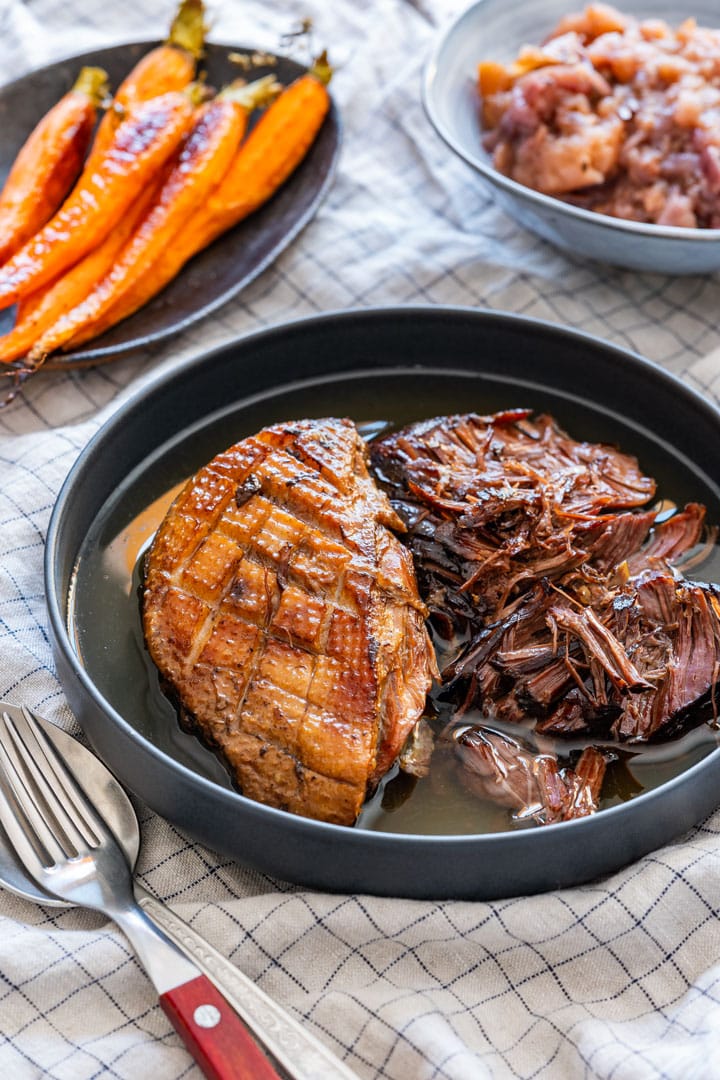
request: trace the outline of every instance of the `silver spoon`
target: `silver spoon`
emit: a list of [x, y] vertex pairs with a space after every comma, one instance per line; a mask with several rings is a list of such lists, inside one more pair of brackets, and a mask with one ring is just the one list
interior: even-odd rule
[[[135, 895], [146, 913], [220, 990], [235, 1010], [294, 1080], [357, 1080], [356, 1074], [179, 917], [135, 882]], [[55, 725], [33, 713], [36, 720], [82, 785], [91, 802], [104, 819], [126, 854], [130, 867], [134, 869], [140, 845], [139, 825], [133, 806], [124, 790], [101, 761], [92, 752]], [[4, 831], [0, 825], [0, 885], [17, 895], [44, 906], [65, 908], [71, 906], [50, 896], [27, 875]], [[0, 712], [8, 712], [13, 719], [22, 719], [21, 708], [0, 700]]]

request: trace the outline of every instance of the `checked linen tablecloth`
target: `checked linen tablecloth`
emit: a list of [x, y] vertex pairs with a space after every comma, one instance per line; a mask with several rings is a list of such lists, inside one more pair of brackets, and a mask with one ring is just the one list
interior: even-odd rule
[[[143, 841], [139, 878], [340, 1055], [360, 1078], [476, 1080], [525, 1077], [687, 1080], [720, 1077], [717, 1033], [720, 1028], [720, 812], [678, 841], [605, 880], [559, 893], [490, 903], [426, 902], [319, 894], [276, 881], [217, 857], [141, 806]], [[98, 369], [64, 374], [42, 373], [0, 419], [0, 698], [23, 702], [76, 733], [55, 674], [48, 638], [42, 575], [43, 540], [56, 493], [81, 447], [129, 393], [182, 358], [257, 328], [325, 310], [385, 304], [450, 303], [506, 310], [566, 323], [644, 353], [711, 397], [720, 389], [720, 283], [716, 277], [669, 278], [607, 269], [568, 258], [519, 228], [499, 209], [468, 167], [451, 155], [430, 127], [420, 104], [421, 72], [438, 30], [459, 8], [442, 0], [216, 0], [211, 9], [213, 39], [277, 49], [281, 36], [309, 15], [338, 68], [333, 90], [345, 123], [345, 140], [338, 177], [316, 219], [286, 253], [237, 299], [178, 339]], [[125, 939], [111, 924], [88, 912], [45, 909], [0, 893], [0, 1075], [9, 1080], [107, 1077], [166, 1080], [199, 1075], [159, 1007]], [[57, 58], [104, 45], [165, 35], [174, 0], [0, 0], [0, 58], [3, 81]]]

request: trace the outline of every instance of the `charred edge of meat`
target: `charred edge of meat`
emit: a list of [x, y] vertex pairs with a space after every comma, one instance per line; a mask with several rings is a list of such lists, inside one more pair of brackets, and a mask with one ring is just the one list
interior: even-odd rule
[[245, 479], [245, 480], [236, 487], [235, 496], [235, 504], [239, 510], [251, 498], [262, 490], [262, 481], [251, 473]]

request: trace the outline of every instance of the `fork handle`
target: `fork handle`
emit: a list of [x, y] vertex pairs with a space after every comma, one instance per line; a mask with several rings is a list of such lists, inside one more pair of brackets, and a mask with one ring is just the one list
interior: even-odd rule
[[161, 1006], [205, 1075], [212, 1080], [280, 1080], [279, 1075], [253, 1039], [244, 1024], [207, 977], [201, 975], [162, 994], [159, 999]]
[[214, 984], [149, 916], [137, 902], [127, 878], [128, 896], [121, 895], [121, 887], [115, 882], [112, 907], [106, 901], [98, 909], [111, 916], [129, 939], [159, 995], [159, 1002], [188, 1049], [209, 1080], [282, 1080], [239, 1015]]
[[144, 911], [216, 986], [276, 1063], [278, 1070], [290, 1080], [358, 1080], [357, 1075], [326, 1046], [277, 1002], [270, 997], [175, 912], [147, 892], [139, 882], [135, 881], [135, 893]]

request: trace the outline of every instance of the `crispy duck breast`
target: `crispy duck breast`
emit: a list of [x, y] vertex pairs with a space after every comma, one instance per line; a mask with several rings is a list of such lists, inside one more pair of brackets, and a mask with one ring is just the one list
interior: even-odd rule
[[146, 644], [162, 676], [205, 739], [219, 748], [246, 796], [295, 813], [341, 824], [354, 823], [367, 792], [389, 769], [424, 708], [435, 664], [410, 555], [389, 530], [404, 528], [366, 470], [366, 447], [350, 420], [325, 419], [294, 422], [267, 428], [220, 454], [190, 480], [167, 513], [147, 557], [143, 609]]
[[[405, 538], [414, 558], [420, 589], [438, 633], [452, 643], [442, 675], [446, 697], [455, 702], [460, 715], [470, 708], [480, 709], [488, 720], [520, 723], [542, 735], [641, 741], [678, 732], [698, 704], [713, 698], [720, 675], [720, 589], [684, 579], [680, 572], [705, 532], [709, 546], [716, 532], [704, 529], [705, 508], [695, 503], [661, 521], [656, 510], [643, 509], [655, 493], [655, 482], [642, 474], [635, 459], [610, 447], [573, 440], [548, 415], [532, 418], [528, 410], [514, 410], [490, 416], [464, 415], [436, 418], [391, 434], [372, 444], [372, 465], [408, 530]], [[568, 798], [559, 799], [546, 784], [547, 761], [530, 757], [502, 736], [477, 730], [457, 744], [473, 776], [470, 786], [496, 789], [507, 802], [544, 805], [543, 820], [576, 815], [595, 802], [605, 765], [597, 756], [586, 759], [580, 774], [593, 775], [591, 798], [575, 799], [567, 772], [564, 777]], [[539, 791], [530, 800], [524, 777], [531, 774]]]

